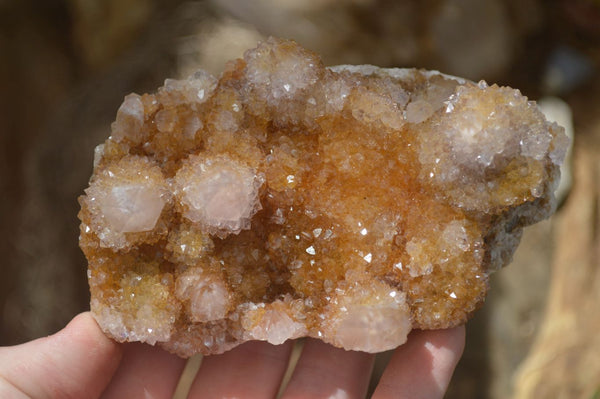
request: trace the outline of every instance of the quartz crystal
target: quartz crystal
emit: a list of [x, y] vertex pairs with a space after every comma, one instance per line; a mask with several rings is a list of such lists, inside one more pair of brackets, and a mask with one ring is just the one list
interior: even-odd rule
[[168, 79], [155, 94], [127, 95], [112, 126], [112, 134], [96, 151], [94, 173], [81, 200], [81, 246], [88, 260], [92, 312], [104, 331], [118, 341], [141, 341], [158, 345], [181, 356], [221, 353], [249, 340], [264, 340], [275, 344], [308, 335], [342, 348], [376, 353], [402, 345], [411, 329], [439, 329], [463, 324], [484, 301], [490, 273], [509, 263], [524, 226], [548, 217], [553, 210], [555, 189], [567, 144], [562, 128], [546, 121], [534, 103], [511, 88], [472, 82], [431, 71], [353, 66], [324, 67], [318, 56], [292, 42], [270, 38], [227, 65], [219, 80], [202, 71], [182, 80]]

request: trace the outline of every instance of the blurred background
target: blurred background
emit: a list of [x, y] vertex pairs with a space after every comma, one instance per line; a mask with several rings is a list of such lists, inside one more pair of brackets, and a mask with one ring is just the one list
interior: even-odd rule
[[[109, 135], [109, 127], [125, 93], [154, 91], [166, 77], [183, 77], [201, 67], [217, 75], [225, 63], [270, 35], [293, 39], [322, 55], [325, 64], [374, 64], [385, 67], [421, 67], [518, 88], [531, 99], [540, 100], [547, 112], [575, 131], [573, 154], [565, 171], [567, 185], [561, 190], [561, 205], [554, 219], [529, 228], [512, 264], [495, 275], [486, 305], [468, 325], [467, 348], [446, 397], [452, 398], [600, 398], [600, 126], [600, 0], [224, 0], [220, 1], [146, 0], [0, 0], [0, 250], [2, 254], [0, 282], [0, 345], [15, 344], [55, 332], [79, 312], [88, 308], [86, 262], [78, 247], [77, 200], [91, 175], [93, 148]], [[378, 368], [385, 366], [386, 354], [380, 356]]]

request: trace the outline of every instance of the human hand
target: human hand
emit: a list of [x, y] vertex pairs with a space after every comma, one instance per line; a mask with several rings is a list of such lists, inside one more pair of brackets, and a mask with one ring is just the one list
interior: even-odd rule
[[[86, 312], [77, 316], [62, 330], [54, 335], [16, 346], [0, 348], [0, 398], [17, 398], [171, 398], [186, 361], [170, 354], [157, 347], [137, 343], [118, 344], [104, 335], [90, 314]], [[443, 396], [464, 347], [464, 326], [452, 329], [432, 331], [415, 331], [409, 335], [408, 342], [395, 351], [372, 398], [439, 398]], [[248, 342], [224, 354], [205, 357], [191, 388], [189, 398], [275, 398], [289, 360], [293, 343], [289, 341], [277, 347], [264, 342]], [[365, 396], [373, 364], [374, 355], [335, 348], [318, 340], [306, 339], [302, 353], [282, 398], [321, 398], [336, 399], [361, 398]]]

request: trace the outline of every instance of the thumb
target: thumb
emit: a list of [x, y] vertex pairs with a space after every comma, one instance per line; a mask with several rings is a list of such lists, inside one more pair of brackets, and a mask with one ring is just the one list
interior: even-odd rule
[[121, 357], [121, 347], [104, 335], [88, 311], [77, 316], [62, 330], [51, 336], [35, 340], [21, 345], [0, 348], [0, 397], [19, 398], [95, 398], [99, 397], [119, 365]]

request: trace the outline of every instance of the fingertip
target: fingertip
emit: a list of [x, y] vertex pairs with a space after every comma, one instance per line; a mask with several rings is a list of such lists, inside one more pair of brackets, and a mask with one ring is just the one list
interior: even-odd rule
[[465, 343], [465, 330], [464, 326], [460, 326], [451, 329], [435, 331], [429, 334], [429, 338], [425, 341], [424, 346], [431, 356], [431, 378], [441, 393], [445, 392], [447, 388], [454, 370], [462, 355]]
[[416, 331], [415, 334], [434, 358], [440, 357], [447, 361], [452, 361], [460, 359], [464, 350], [465, 342], [465, 329], [464, 325], [459, 326], [447, 329], [437, 330]]
[[63, 330], [59, 331], [59, 333], [63, 333], [67, 331], [74, 330], [87, 330], [93, 333], [98, 333], [104, 335], [101, 330], [90, 311], [86, 311], [78, 314], [68, 323]]
[[374, 355], [365, 352], [351, 351], [334, 347], [322, 341], [311, 338], [307, 338], [298, 362], [289, 382], [281, 398], [304, 398], [308, 397], [347, 398], [363, 398], [366, 394], [374, 362]]
[[121, 350], [119, 345], [104, 335], [90, 314], [86, 312], [75, 317], [64, 329], [53, 335], [13, 347], [4, 348], [0, 357], [0, 377], [15, 388], [31, 397], [85, 397], [94, 398], [100, 395], [118, 367], [121, 357]]
[[102, 394], [102, 398], [163, 398], [172, 397], [186, 362], [186, 360], [170, 353], [160, 347], [138, 342], [122, 344], [123, 350], [123, 356], [121, 362], [112, 379]]
[[451, 339], [450, 345], [453, 347], [459, 359], [462, 355], [464, 351], [466, 342], [466, 328], [464, 324], [457, 327], [448, 330], [451, 335], [450, 339]]
[[288, 364], [293, 346], [293, 342], [289, 340], [280, 345], [273, 345], [263, 341], [249, 341], [229, 351], [219, 355], [213, 355], [204, 357], [202, 364], [190, 389], [189, 397], [258, 398], [276, 396]]
[[83, 312], [74, 317], [63, 330], [59, 331], [54, 337], [59, 341], [63, 341], [86, 352], [91, 360], [95, 360], [96, 364], [99, 362], [106, 363], [102, 368], [113, 368], [113, 372], [120, 362], [122, 355], [122, 345], [107, 337], [102, 331], [91, 313], [89, 312]]
[[465, 329], [463, 325], [449, 329], [441, 330], [414, 331], [409, 335], [408, 342], [396, 349], [382, 377], [373, 397], [378, 399], [383, 398], [408, 397], [415, 398], [442, 398], [450, 381], [451, 377], [464, 349], [465, 339]]

